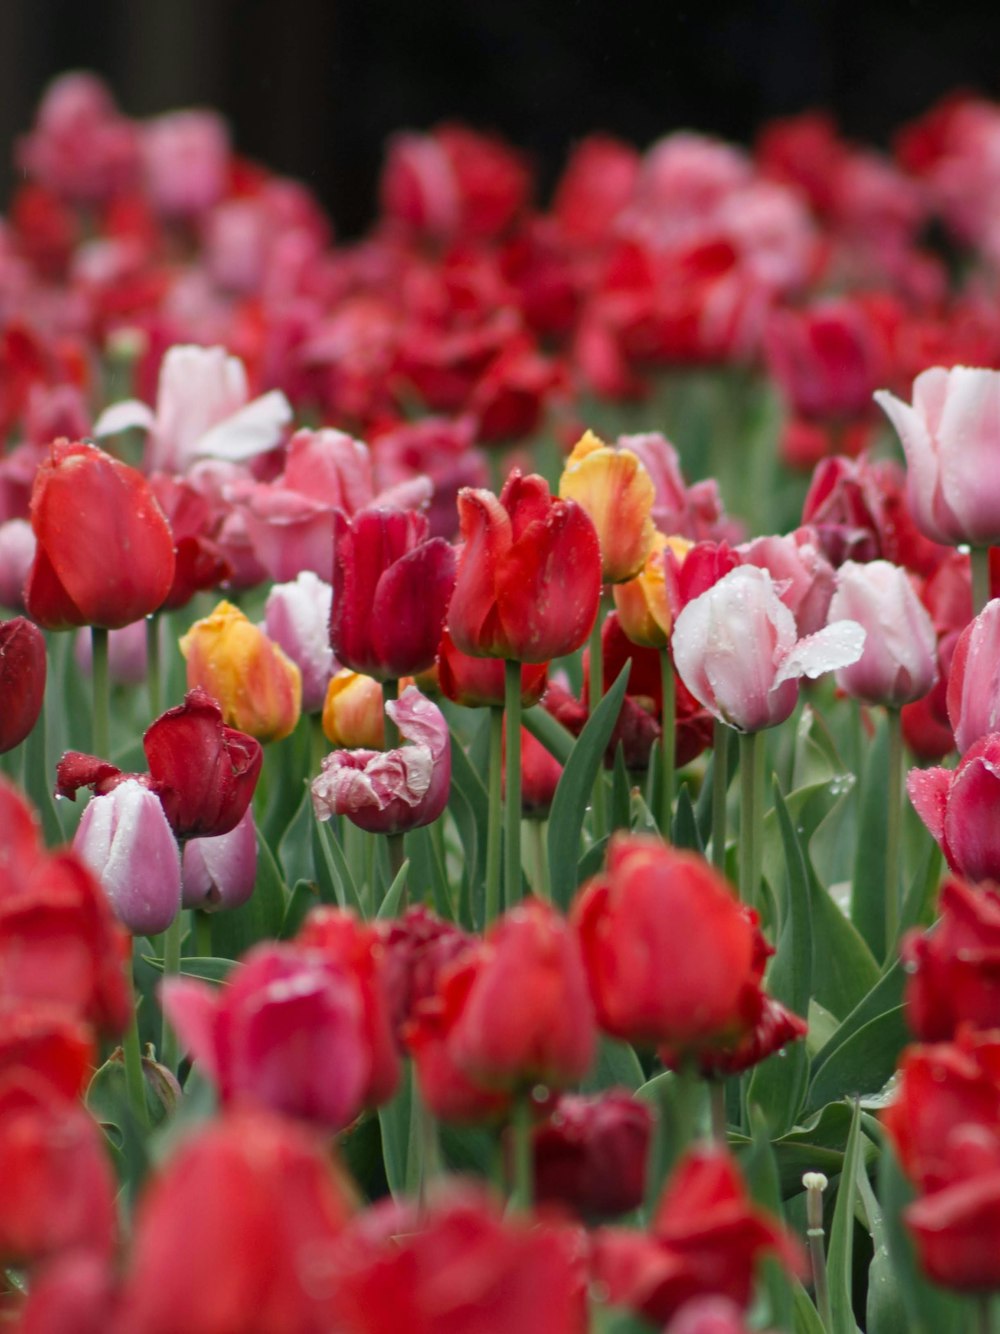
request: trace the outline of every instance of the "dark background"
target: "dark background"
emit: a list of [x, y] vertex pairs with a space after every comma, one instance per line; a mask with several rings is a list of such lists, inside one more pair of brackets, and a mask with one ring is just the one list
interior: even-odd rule
[[868, 4], [818, 0], [713, 0], [675, 5], [637, 0], [269, 0], [0, 0], [0, 198], [10, 193], [12, 140], [29, 125], [40, 92], [55, 73], [84, 66], [105, 75], [125, 112], [138, 117], [192, 103], [217, 107], [232, 121], [237, 148], [273, 168], [309, 180], [332, 212], [341, 235], [357, 234], [371, 218], [383, 141], [394, 128], [426, 128], [449, 116], [498, 131], [531, 152], [545, 187], [554, 179], [572, 141], [598, 127], [644, 145], [671, 128], [693, 127], [747, 143], [764, 119], [819, 105], [832, 110], [849, 136], [885, 145], [894, 127], [959, 85], [1000, 97], [1000, 7], [959, 0], [874, 0]]

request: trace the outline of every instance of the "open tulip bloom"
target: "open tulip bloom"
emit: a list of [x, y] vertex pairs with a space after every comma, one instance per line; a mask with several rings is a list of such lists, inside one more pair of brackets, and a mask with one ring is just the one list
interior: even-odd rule
[[633, 1323], [672, 1334], [827, 1334], [911, 1324], [929, 1334], [1000, 1334], [1000, 310], [997, 301], [1000, 104], [962, 93], [900, 130], [891, 154], [848, 143], [824, 114], [764, 125], [752, 152], [694, 132], [667, 132], [646, 151], [597, 132], [575, 145], [548, 201], [519, 149], [455, 122], [390, 140], [371, 232], [344, 245], [309, 187], [239, 157], [224, 119], [206, 108], [132, 120], [92, 74], [59, 77], [17, 147], [10, 206], [0, 224], [0, 1325], [32, 1334], [585, 1334]]

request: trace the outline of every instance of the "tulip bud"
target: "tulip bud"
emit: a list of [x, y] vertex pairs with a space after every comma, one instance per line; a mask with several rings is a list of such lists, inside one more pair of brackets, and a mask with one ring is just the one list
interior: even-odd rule
[[323, 707], [328, 683], [335, 668], [333, 653], [329, 643], [329, 624], [332, 596], [332, 587], [309, 570], [299, 573], [294, 582], [275, 585], [269, 594], [265, 606], [265, 630], [268, 635], [300, 669], [302, 680], [302, 709], [308, 713], [319, 712]]
[[249, 806], [241, 821], [229, 832], [213, 838], [191, 839], [185, 843], [182, 860], [182, 902], [184, 907], [211, 911], [241, 907], [250, 897], [255, 885], [257, 861], [257, 833], [252, 811]]
[[559, 496], [579, 503], [594, 523], [600, 544], [603, 581], [617, 584], [634, 578], [642, 569], [651, 549], [655, 530], [651, 516], [655, 495], [653, 482], [637, 455], [628, 449], [608, 446], [590, 431], [586, 431], [572, 451], [560, 480]]
[[937, 640], [931, 618], [919, 599], [907, 571], [884, 560], [860, 564], [848, 561], [840, 567], [829, 613], [832, 619], [851, 619], [866, 629], [863, 652], [858, 660], [836, 671], [837, 684], [849, 695], [869, 703], [898, 708], [927, 694], [937, 678]]
[[907, 781], [907, 791], [915, 810], [941, 848], [951, 869], [970, 881], [1000, 880], [1000, 826], [995, 813], [1000, 805], [1000, 734], [995, 733], [979, 739], [963, 756], [956, 769], [933, 768], [910, 770]]
[[154, 935], [168, 928], [181, 908], [180, 857], [176, 841], [157, 795], [134, 779], [126, 779], [106, 795], [93, 797], [82, 817], [72, 846], [97, 875], [120, 921], [134, 934]]
[[35, 726], [42, 709], [46, 677], [46, 649], [44, 637], [39, 629], [23, 617], [16, 617], [6, 622], [0, 621], [0, 754], [11, 750], [26, 738]]
[[381, 684], [373, 678], [347, 669], [343, 669], [329, 680], [322, 715], [323, 733], [335, 748], [381, 750], [384, 746], [384, 733], [383, 694]]
[[[438, 682], [441, 692], [449, 699], [466, 707], [504, 707], [505, 674], [502, 659], [474, 657], [459, 650], [455, 645], [446, 627], [438, 651]], [[546, 690], [548, 663], [531, 663], [521, 665], [521, 706], [526, 709], [537, 703]]]
[[565, 1204], [588, 1219], [616, 1216], [640, 1207], [644, 1199], [647, 1158], [652, 1128], [652, 1112], [647, 1104], [618, 1089], [589, 1097], [567, 1094], [560, 1097], [548, 1120], [533, 1132], [535, 1194], [538, 1201]]
[[947, 711], [958, 750], [963, 753], [982, 737], [1000, 730], [1000, 681], [997, 674], [997, 662], [1000, 655], [1000, 599], [993, 599], [964, 629], [955, 644], [947, 685]]
[[653, 544], [642, 570], [631, 580], [615, 584], [613, 588], [614, 602], [621, 626], [629, 640], [641, 646], [663, 649], [668, 644], [672, 618], [671, 609], [667, 593], [664, 553], [667, 547], [682, 543], [684, 548], [690, 545], [683, 539], [669, 539], [657, 531], [653, 538]]
[[302, 678], [299, 669], [265, 633], [252, 624], [242, 611], [223, 600], [209, 616], [196, 622], [180, 641], [180, 648], [187, 661], [187, 677], [189, 688], [200, 686], [220, 701], [226, 723], [264, 742], [279, 740], [293, 732], [301, 714]]

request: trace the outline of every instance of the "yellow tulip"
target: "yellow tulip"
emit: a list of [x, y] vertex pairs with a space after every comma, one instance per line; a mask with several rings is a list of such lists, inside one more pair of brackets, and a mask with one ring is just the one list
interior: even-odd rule
[[618, 584], [634, 578], [643, 568], [654, 541], [655, 528], [651, 516], [655, 495], [654, 483], [640, 460], [631, 450], [609, 446], [588, 429], [577, 443], [568, 459], [560, 481], [559, 494], [580, 504], [594, 523], [600, 541], [603, 581]]

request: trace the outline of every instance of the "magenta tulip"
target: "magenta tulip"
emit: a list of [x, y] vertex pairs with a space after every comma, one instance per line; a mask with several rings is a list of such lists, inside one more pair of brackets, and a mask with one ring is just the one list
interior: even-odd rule
[[975, 742], [954, 771], [942, 768], [912, 769], [908, 777], [907, 790], [914, 808], [940, 846], [952, 870], [970, 881], [1000, 880], [1000, 733], [993, 733]]

